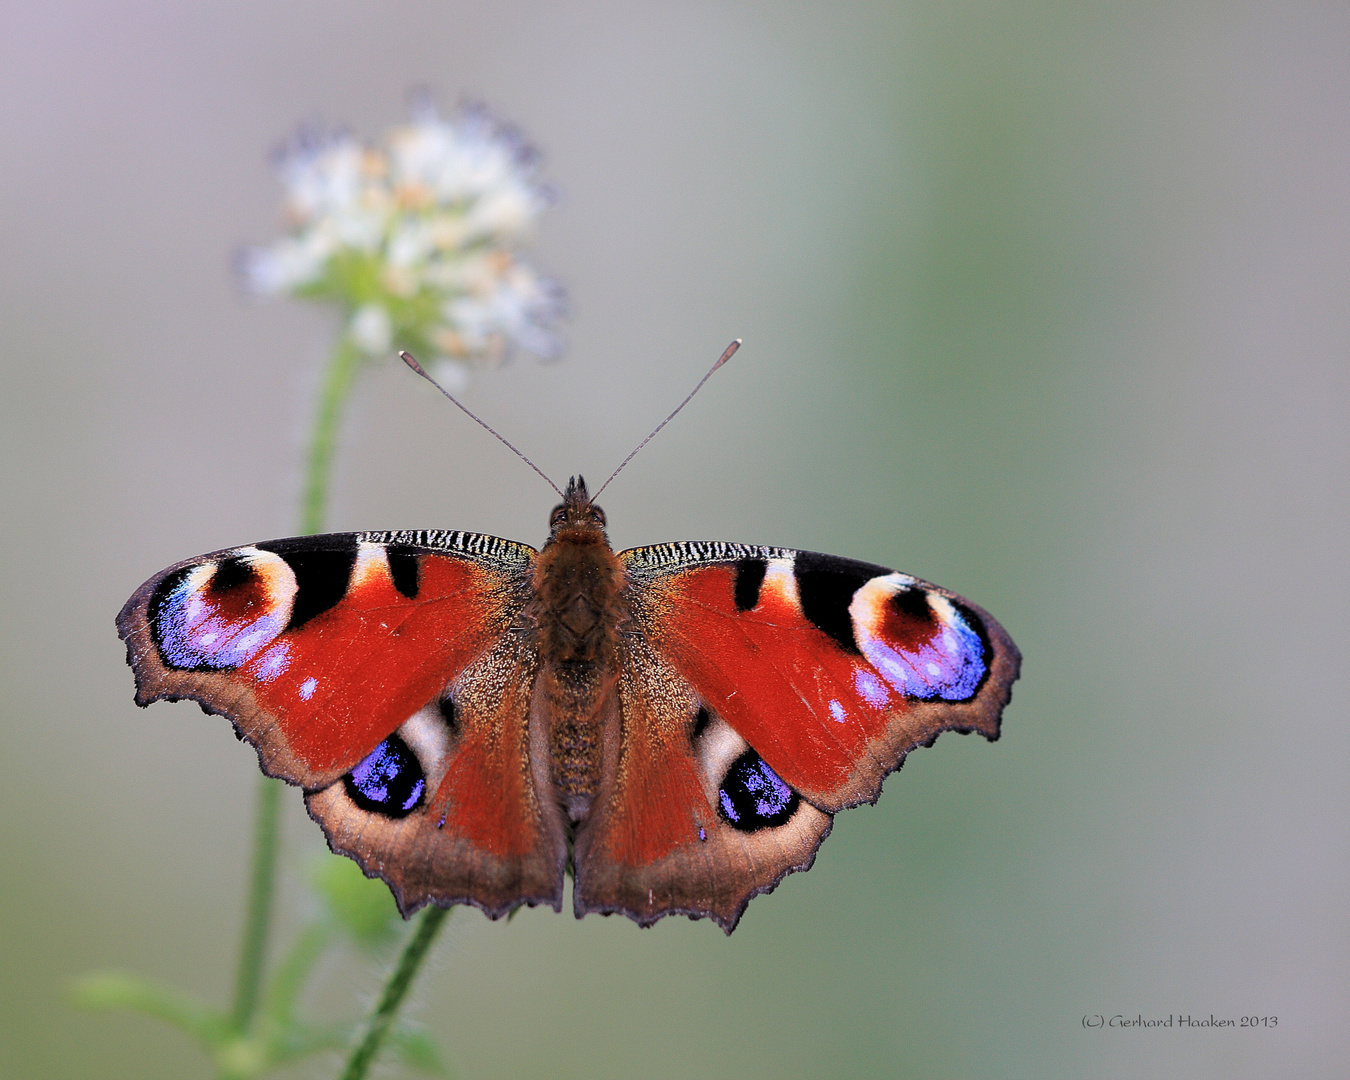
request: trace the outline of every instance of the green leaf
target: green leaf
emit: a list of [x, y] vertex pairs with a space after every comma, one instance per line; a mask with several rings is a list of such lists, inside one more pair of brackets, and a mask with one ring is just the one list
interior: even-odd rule
[[257, 1037], [241, 1036], [227, 1041], [217, 1048], [213, 1056], [219, 1080], [254, 1080], [270, 1069], [274, 1062], [265, 1042]]
[[233, 1037], [234, 1033], [228, 1017], [179, 990], [157, 984], [133, 975], [116, 972], [103, 972], [89, 974], [77, 980], [71, 988], [71, 998], [76, 1005], [88, 1009], [102, 1011], [122, 1009], [139, 1012], [170, 1024], [192, 1037], [208, 1052], [213, 1052]]
[[358, 944], [368, 948], [375, 948], [392, 940], [396, 935], [395, 927], [402, 922], [397, 907], [387, 886], [380, 880], [366, 878], [355, 862], [344, 857], [329, 855], [316, 863], [312, 879], [315, 887], [326, 901], [332, 917]]
[[283, 1028], [290, 1023], [296, 1003], [316, 963], [337, 934], [336, 928], [330, 919], [310, 924], [303, 929], [277, 968], [268, 988], [265, 1008], [268, 1019], [275, 1025]]
[[410, 1022], [399, 1022], [389, 1036], [390, 1045], [405, 1066], [418, 1071], [434, 1075], [449, 1076], [449, 1070], [441, 1059], [439, 1047], [423, 1028]]

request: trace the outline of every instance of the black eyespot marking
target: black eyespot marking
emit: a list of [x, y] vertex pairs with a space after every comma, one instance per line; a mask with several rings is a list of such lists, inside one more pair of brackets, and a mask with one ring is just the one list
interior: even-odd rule
[[304, 541], [277, 541], [255, 545], [261, 550], [273, 552], [285, 560], [294, 574], [298, 586], [286, 631], [293, 630], [338, 604], [346, 593], [357, 554], [357, 543], [355, 535], [330, 538], [334, 545], [323, 549], [303, 548]]
[[888, 574], [889, 570], [869, 564], [801, 551], [795, 558], [794, 569], [803, 615], [816, 627], [836, 641], [845, 652], [856, 655], [860, 653], [854, 634], [849, 608], [853, 595], [865, 582], [876, 576]]
[[739, 611], [749, 611], [758, 605], [760, 591], [767, 571], [767, 559], [744, 559], [737, 562], [735, 569], [734, 596], [735, 607]]
[[933, 622], [934, 613], [928, 601], [926, 590], [915, 587], [902, 589], [891, 595], [890, 604], [897, 613], [907, 618], [923, 622]]
[[706, 707], [700, 706], [697, 713], [690, 737], [692, 742], [696, 743], [707, 729], [711, 722], [711, 717], [709, 712]]
[[399, 593], [410, 599], [415, 599], [418, 593], [420, 581], [419, 563], [415, 548], [399, 545], [387, 545], [386, 554], [389, 566], [391, 579]]
[[459, 717], [452, 698], [446, 697], [437, 702], [437, 709], [449, 732], [453, 736], [458, 734], [460, 724]]
[[753, 749], [747, 749], [730, 767], [719, 788], [719, 809], [722, 817], [740, 832], [753, 832], [765, 828], [783, 825], [792, 818], [800, 803], [800, 798], [760, 757]]
[[253, 575], [254, 571], [245, 559], [235, 556], [218, 562], [207, 588], [208, 595], [218, 596], [246, 583]]
[[396, 819], [405, 817], [422, 803], [425, 792], [425, 776], [416, 757], [400, 737], [395, 734], [390, 736], [348, 774], [343, 778], [347, 793], [354, 803], [363, 810]]

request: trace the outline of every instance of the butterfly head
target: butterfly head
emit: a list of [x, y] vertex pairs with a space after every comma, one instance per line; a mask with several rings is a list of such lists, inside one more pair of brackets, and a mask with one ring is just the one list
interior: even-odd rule
[[584, 478], [577, 476], [570, 478], [563, 496], [564, 501], [554, 508], [550, 516], [551, 539], [579, 540], [589, 538], [587, 534], [603, 539], [607, 520], [602, 509], [593, 502], [587, 490]]

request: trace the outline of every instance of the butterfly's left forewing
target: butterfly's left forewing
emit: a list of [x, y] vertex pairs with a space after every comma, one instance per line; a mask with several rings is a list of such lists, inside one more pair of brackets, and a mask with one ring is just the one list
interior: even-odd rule
[[256, 746], [264, 771], [306, 788], [308, 806], [334, 846], [389, 882], [405, 912], [427, 902], [472, 902], [496, 916], [523, 902], [560, 905], [565, 844], [555, 811], [540, 798], [530, 767], [529, 694], [538, 660], [519, 627], [536, 553], [523, 544], [455, 531], [307, 536], [221, 551], [173, 566], [147, 582], [128, 602], [117, 620], [138, 684], [137, 703], [188, 698], [232, 720], [238, 732]]
[[814, 553], [719, 543], [677, 543], [624, 551], [632, 619], [620, 682], [623, 735], [617, 773], [593, 824], [588, 822], [577, 842], [577, 909], [621, 911], [645, 922], [673, 912], [712, 916], [730, 931], [750, 897], [773, 887], [786, 873], [809, 866], [835, 811], [878, 797], [883, 779], [913, 749], [950, 730], [998, 736], [1000, 716], [1018, 672], [1020, 655], [1008, 635], [990, 615], [951, 592], [885, 568]]

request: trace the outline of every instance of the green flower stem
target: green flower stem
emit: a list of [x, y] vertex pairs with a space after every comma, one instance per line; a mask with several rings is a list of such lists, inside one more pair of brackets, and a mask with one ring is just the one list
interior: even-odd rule
[[341, 417], [366, 354], [345, 334], [336, 348], [325, 373], [307, 453], [306, 472], [301, 507], [301, 527], [304, 534], [320, 533], [325, 526], [329, 489]]
[[250, 1030], [258, 1006], [267, 942], [269, 936], [275, 877], [280, 792], [284, 785], [281, 781], [264, 776], [260, 778], [255, 804], [254, 845], [247, 912], [238, 963], [231, 1019], [234, 1029], [242, 1034]]
[[[263, 777], [256, 793], [254, 846], [249, 899], [239, 960], [231, 1018], [237, 1032], [246, 1033], [251, 1029], [258, 1008], [271, 921], [278, 843], [278, 828], [281, 781]], [[345, 334], [335, 349], [325, 372], [306, 457], [306, 472], [301, 505], [301, 530], [307, 534], [319, 533], [324, 526], [339, 424], [365, 354]]]
[[340, 1080], [363, 1080], [378, 1051], [417, 972], [450, 909], [432, 906], [426, 909], [404, 948], [375, 1008], [363, 1026], [362, 1034], [352, 1051]]

